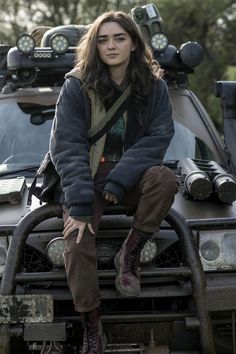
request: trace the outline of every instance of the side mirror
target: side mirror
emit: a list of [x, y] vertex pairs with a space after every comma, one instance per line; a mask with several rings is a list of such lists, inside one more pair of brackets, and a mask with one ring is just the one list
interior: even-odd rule
[[236, 121], [236, 81], [218, 81], [217, 83], [216, 81], [215, 93], [216, 97], [220, 97], [221, 99], [221, 104], [223, 116], [224, 119], [235, 119]]
[[236, 81], [217, 81], [215, 88], [215, 93], [216, 97], [221, 97], [221, 102], [222, 114], [224, 122], [224, 132], [225, 142], [227, 146], [229, 154], [229, 160], [231, 170], [236, 176]]

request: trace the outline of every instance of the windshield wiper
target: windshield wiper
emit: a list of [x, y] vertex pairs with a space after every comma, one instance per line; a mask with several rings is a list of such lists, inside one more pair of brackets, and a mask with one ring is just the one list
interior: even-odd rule
[[24, 172], [30, 172], [34, 173], [38, 170], [39, 166], [39, 164], [35, 165], [23, 166], [25, 167], [9, 170], [5, 170], [7, 169], [1, 170], [1, 165], [0, 168], [0, 177], [5, 176], [9, 176]]
[[163, 165], [167, 166], [168, 167], [173, 167], [171, 168], [176, 167], [177, 167], [177, 162], [178, 164], [179, 160], [165, 160], [167, 161], [163, 161]]
[[49, 120], [53, 120], [55, 113], [55, 108], [51, 109], [43, 110], [40, 111], [32, 112], [30, 118], [30, 122], [35, 125], [41, 125], [45, 123], [45, 122]]

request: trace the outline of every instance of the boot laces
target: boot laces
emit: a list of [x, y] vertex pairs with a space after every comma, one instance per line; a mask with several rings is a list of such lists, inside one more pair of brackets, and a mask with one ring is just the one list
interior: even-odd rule
[[86, 328], [84, 329], [86, 337], [85, 353], [90, 352], [98, 353], [99, 349], [99, 342], [100, 338], [99, 329], [99, 324], [96, 319], [90, 318], [86, 325]]
[[83, 351], [81, 352], [86, 353], [90, 350], [89, 349], [88, 338], [87, 329], [88, 328], [84, 327], [83, 338]]

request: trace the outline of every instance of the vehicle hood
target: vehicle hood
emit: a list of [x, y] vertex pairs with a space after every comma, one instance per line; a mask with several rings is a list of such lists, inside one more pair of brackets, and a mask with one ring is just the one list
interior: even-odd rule
[[[32, 200], [30, 205], [28, 205], [28, 187], [24, 192], [22, 196], [21, 201], [17, 204], [12, 204], [8, 202], [0, 203], [0, 230], [14, 230], [14, 229], [23, 217], [31, 211], [36, 209], [40, 207], [41, 205], [39, 201], [36, 197], [32, 196]], [[62, 225], [62, 219], [54, 218], [46, 221], [40, 224], [36, 229], [53, 230], [61, 229]]]
[[[224, 218], [229, 218], [236, 217], [236, 202], [229, 204], [225, 204], [221, 202], [206, 200], [198, 201], [185, 199], [180, 191], [175, 195], [175, 200], [172, 207], [180, 213], [184, 217], [186, 221], [191, 223], [194, 219], [195, 224], [199, 220], [215, 219]], [[33, 197], [31, 205], [27, 205], [28, 193], [27, 188], [23, 195], [20, 203], [13, 205], [7, 202], [0, 203], [0, 229], [4, 229], [5, 226], [8, 229], [14, 228], [24, 216], [32, 210], [39, 207], [40, 204], [37, 198]], [[57, 218], [52, 219], [47, 221], [40, 224], [37, 228], [41, 229], [54, 230], [62, 227], [62, 220]]]

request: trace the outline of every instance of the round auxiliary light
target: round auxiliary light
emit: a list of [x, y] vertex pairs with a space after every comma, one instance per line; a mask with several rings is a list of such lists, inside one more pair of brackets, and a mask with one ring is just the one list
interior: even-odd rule
[[27, 54], [31, 53], [34, 49], [36, 44], [34, 39], [31, 35], [27, 34], [22, 34], [17, 38], [16, 45], [19, 51], [25, 54]]
[[184, 64], [191, 68], [196, 66], [200, 64], [203, 60], [204, 56], [203, 48], [202, 47], [199, 43], [195, 42], [190, 42], [189, 40], [189, 42], [182, 44], [180, 48], [179, 53], [181, 59]]
[[61, 34], [56, 34], [52, 36], [50, 40], [50, 45], [54, 52], [60, 54], [65, 53], [68, 49], [69, 45], [69, 41], [67, 37], [65, 35]]
[[214, 261], [219, 257], [220, 253], [220, 249], [217, 243], [213, 241], [209, 240], [208, 240], [201, 245], [200, 249], [202, 258], [206, 261]]
[[169, 43], [167, 36], [163, 33], [156, 33], [152, 36], [151, 41], [151, 45], [153, 48], [154, 49], [158, 51], [164, 51], [167, 47]]
[[52, 239], [48, 244], [46, 248], [46, 252], [49, 259], [54, 266], [60, 268], [64, 267], [64, 259], [63, 255], [64, 249], [64, 241], [63, 237], [59, 237]]
[[151, 262], [156, 257], [157, 253], [157, 246], [154, 240], [148, 240], [145, 244], [145, 245], [142, 250], [140, 256], [140, 263], [143, 264], [147, 264]]

